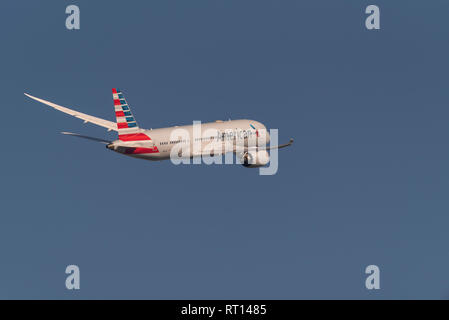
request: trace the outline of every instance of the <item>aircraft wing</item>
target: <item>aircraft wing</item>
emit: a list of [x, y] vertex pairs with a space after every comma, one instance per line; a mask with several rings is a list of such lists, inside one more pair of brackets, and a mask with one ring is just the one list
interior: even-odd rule
[[[238, 146], [234, 146], [233, 149], [229, 150], [230, 151], [223, 150], [223, 148], [222, 144], [218, 144], [216, 147], [211, 149], [215, 155], [222, 155], [226, 153], [231, 152], [238, 153], [251, 151], [268, 150], [279, 149], [287, 147], [293, 144], [294, 139], [290, 139], [288, 143], [275, 146], [259, 146], [261, 147], [253, 146], [248, 147], [242, 146], [244, 147]], [[212, 151], [206, 151], [202, 150], [200, 153], [192, 155], [195, 156], [203, 156], [210, 155]]]
[[259, 147], [255, 146], [245, 147], [235, 147], [234, 152], [240, 152], [253, 151], [266, 150], [279, 149], [287, 147], [293, 144], [294, 139], [290, 139], [290, 140], [288, 143], [275, 146], [263, 146]]
[[118, 131], [116, 123], [111, 121], [96, 117], [85, 114], [68, 108], [64, 107], [42, 99], [32, 96], [26, 93], [23, 93], [27, 96], [32, 99], [47, 105], [55, 109], [73, 116], [80, 119], [84, 120], [84, 124], [89, 122], [108, 129], [108, 131], [115, 130], [113, 131]]

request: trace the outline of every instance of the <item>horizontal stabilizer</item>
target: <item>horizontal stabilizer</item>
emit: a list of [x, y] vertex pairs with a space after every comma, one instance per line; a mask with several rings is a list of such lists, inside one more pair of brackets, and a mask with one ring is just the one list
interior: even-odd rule
[[110, 141], [99, 138], [87, 136], [75, 133], [67, 132], [61, 132], [61, 134], [73, 136], [82, 138], [98, 142], [105, 144], [108, 144], [112, 142]]

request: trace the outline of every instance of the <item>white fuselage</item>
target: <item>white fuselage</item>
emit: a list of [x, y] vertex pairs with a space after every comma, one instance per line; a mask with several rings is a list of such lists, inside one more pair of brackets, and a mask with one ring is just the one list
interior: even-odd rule
[[[150, 160], [164, 160], [170, 158], [174, 148], [177, 148], [175, 152], [183, 148], [187, 148], [191, 151], [190, 156], [197, 156], [214, 153], [211, 149], [216, 150], [223, 150], [236, 142], [237, 138], [242, 138], [246, 146], [251, 145], [266, 145], [269, 141], [269, 135], [264, 125], [256, 121], [243, 119], [241, 120], [217, 121], [213, 122], [190, 125], [169, 127], [149, 130], [141, 129], [141, 132], [151, 139], [146, 141], [127, 141], [117, 140], [110, 144], [108, 148], [117, 152], [134, 157]], [[264, 132], [264, 138], [261, 144], [261, 139], [257, 139], [259, 132]], [[224, 153], [215, 151], [216, 154]]]

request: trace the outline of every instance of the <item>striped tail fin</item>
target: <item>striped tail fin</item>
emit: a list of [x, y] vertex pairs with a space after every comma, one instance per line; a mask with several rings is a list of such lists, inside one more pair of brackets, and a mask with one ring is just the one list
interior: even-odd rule
[[112, 90], [115, 110], [118, 133], [119, 140], [126, 141], [151, 141], [150, 137], [140, 131], [142, 131], [138, 126], [132, 113], [122, 93], [119, 89], [113, 88]]
[[117, 126], [119, 135], [126, 134], [136, 133], [140, 132], [140, 128], [139, 128], [131, 111], [121, 91], [118, 89], [113, 88], [112, 90], [115, 110]]

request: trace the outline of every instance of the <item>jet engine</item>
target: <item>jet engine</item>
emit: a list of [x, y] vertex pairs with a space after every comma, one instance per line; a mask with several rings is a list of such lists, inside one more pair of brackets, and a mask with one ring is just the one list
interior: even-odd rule
[[269, 162], [270, 158], [268, 152], [265, 150], [260, 150], [258, 151], [251, 151], [245, 152], [241, 155], [240, 162], [244, 167], [247, 167], [252, 168], [264, 166]]

